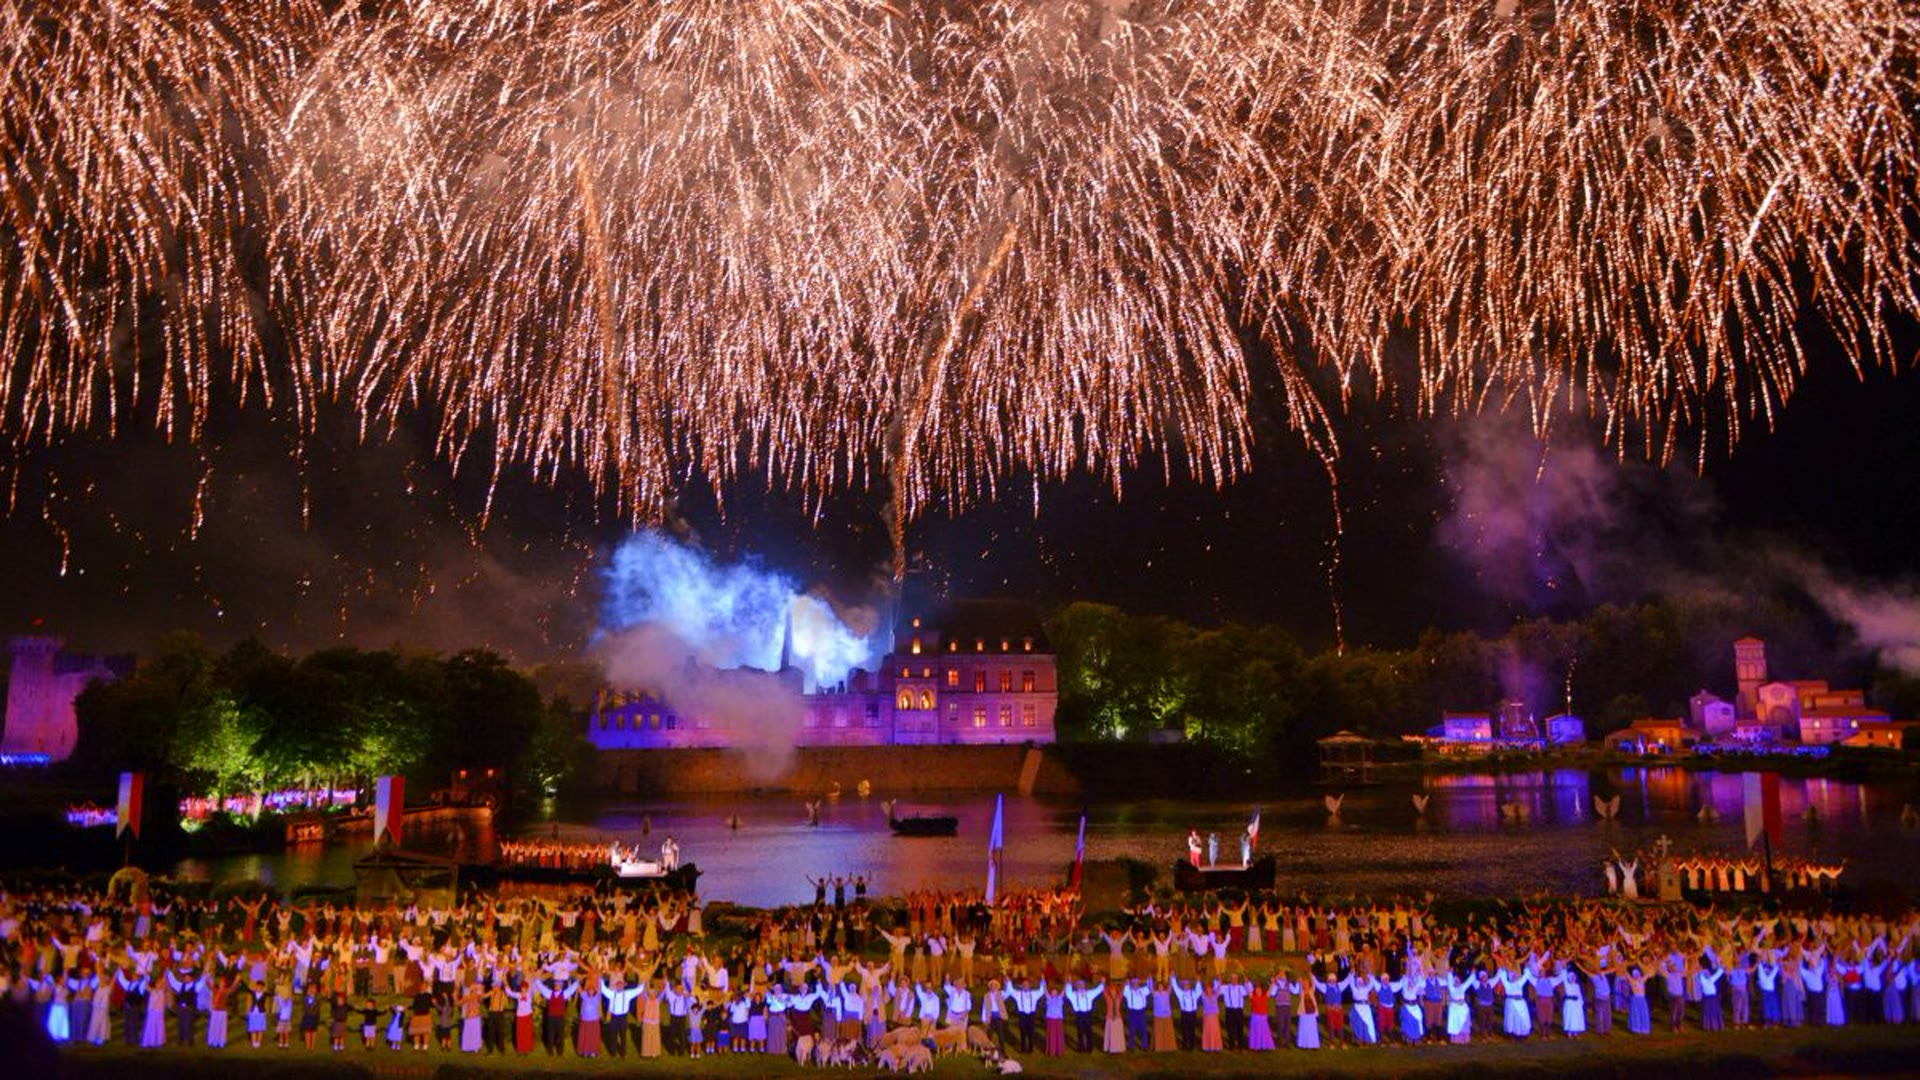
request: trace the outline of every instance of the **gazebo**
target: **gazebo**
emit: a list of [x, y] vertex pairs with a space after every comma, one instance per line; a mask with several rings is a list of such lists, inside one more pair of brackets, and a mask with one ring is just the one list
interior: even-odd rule
[[1341, 731], [1317, 741], [1320, 754], [1320, 783], [1331, 785], [1373, 784], [1377, 782], [1373, 774], [1375, 741], [1348, 731]]

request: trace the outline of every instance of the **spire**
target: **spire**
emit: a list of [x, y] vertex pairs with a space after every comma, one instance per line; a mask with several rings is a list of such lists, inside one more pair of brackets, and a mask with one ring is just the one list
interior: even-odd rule
[[792, 606], [790, 602], [786, 614], [778, 671], [784, 672], [791, 667], [791, 659], [793, 639], [793, 621]]

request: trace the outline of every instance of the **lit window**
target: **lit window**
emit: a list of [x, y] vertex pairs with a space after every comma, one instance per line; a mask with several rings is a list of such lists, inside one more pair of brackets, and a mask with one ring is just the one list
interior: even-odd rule
[[1033, 671], [1023, 671], [1021, 679], [1021, 690], [1025, 693], [1032, 693], [1035, 689], [1035, 676]]
[[651, 713], [648, 717], [649, 726], [658, 729], [661, 725], [661, 716], [657, 713]]
[[999, 726], [1003, 728], [1007, 728], [1012, 726], [1012, 710], [1011, 706], [1003, 705], [999, 707]]
[[604, 713], [600, 717], [600, 728], [603, 730], [607, 729], [609, 725], [608, 718]]
[[1022, 726], [1032, 728], [1037, 726], [1037, 719], [1035, 706], [1031, 705], [1024, 705], [1022, 708]]
[[1002, 639], [1000, 643], [1000, 651], [1004, 653], [1010, 651], [1009, 643], [1007, 639]]
[[932, 674], [932, 668], [929, 666], [923, 666], [922, 671], [922, 678], [931, 678]]
[[908, 710], [913, 708], [913, 695], [911, 689], [902, 687], [899, 691], [897, 699], [897, 708], [904, 710]]
[[911, 678], [911, 673], [910, 668], [906, 667], [903, 667], [900, 672], [901, 678]]
[[910, 648], [911, 655], [920, 655], [922, 651], [922, 641], [920, 637], [916, 636], [911, 639]]
[[917, 616], [911, 618], [911, 626], [916, 629], [921, 627], [921, 619]]
[[946, 673], [946, 683], [949, 688], [956, 689], [960, 686], [961, 671], [957, 668], [949, 668]]
[[999, 690], [1004, 693], [1012, 691], [1012, 671], [1002, 670], [999, 674]]
[[1033, 642], [1031, 638], [1025, 638], [1023, 641], [1023, 652], [1031, 652], [1033, 648]]
[[949, 652], [957, 652], [957, 641], [949, 641]]
[[934, 696], [932, 691], [927, 689], [922, 689], [920, 696], [920, 708], [924, 710], [932, 710], [935, 706]]
[[985, 706], [976, 706], [973, 711], [973, 726], [976, 728], [985, 728], [987, 715]]
[[977, 693], [983, 693], [986, 689], [986, 676], [984, 671], [976, 671], [974, 678], [974, 691]]
[[975, 646], [977, 652], [984, 652], [984, 639], [976, 639]]

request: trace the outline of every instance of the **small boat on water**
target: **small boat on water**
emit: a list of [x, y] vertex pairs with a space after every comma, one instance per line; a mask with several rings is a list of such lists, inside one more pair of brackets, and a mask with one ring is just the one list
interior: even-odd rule
[[1272, 855], [1257, 859], [1245, 867], [1230, 864], [1196, 868], [1189, 860], [1178, 860], [1173, 865], [1173, 877], [1175, 888], [1182, 892], [1201, 892], [1227, 888], [1254, 890], [1272, 889], [1276, 879], [1276, 860]]
[[896, 836], [913, 837], [957, 836], [958, 818], [953, 816], [914, 815], [905, 817], [895, 816], [890, 806], [888, 824]]

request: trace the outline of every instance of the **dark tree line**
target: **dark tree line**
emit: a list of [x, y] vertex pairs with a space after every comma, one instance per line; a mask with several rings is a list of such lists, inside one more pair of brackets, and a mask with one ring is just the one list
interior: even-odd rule
[[535, 681], [489, 651], [465, 651], [447, 657], [394, 650], [331, 649], [299, 657], [283, 655], [251, 640], [217, 654], [191, 634], [167, 636], [129, 679], [91, 685], [77, 700], [80, 739], [68, 767], [79, 777], [96, 780], [125, 769], [146, 770], [187, 790], [216, 794], [338, 782], [363, 784], [378, 774], [406, 774], [418, 792], [442, 787], [457, 769], [505, 768], [514, 784], [536, 791], [553, 791], [581, 764], [586, 746], [577, 712], [563, 697], [545, 701]]
[[1047, 627], [1060, 663], [1060, 732], [1066, 739], [1143, 740], [1155, 729], [1176, 729], [1187, 738], [1247, 757], [1304, 749], [1312, 740], [1342, 729], [1380, 737], [1420, 733], [1440, 722], [1442, 711], [1490, 711], [1503, 700], [1520, 699], [1540, 718], [1568, 709], [1585, 719], [1592, 739], [1646, 716], [1685, 716], [1689, 697], [1703, 689], [1731, 698], [1734, 688], [1732, 641], [1751, 634], [1767, 640], [1771, 676], [1778, 678], [1826, 678], [1837, 686], [1868, 686], [1870, 701], [1900, 717], [1920, 716], [1920, 682], [1848, 653], [1843, 632], [1813, 612], [1782, 600], [1710, 594], [1669, 596], [1637, 605], [1604, 605], [1575, 620], [1522, 620], [1499, 636], [1431, 630], [1406, 649], [1309, 650], [1279, 627], [1234, 625], [1203, 628], [1163, 617], [1131, 615], [1106, 604], [1073, 603], [1056, 610]]

